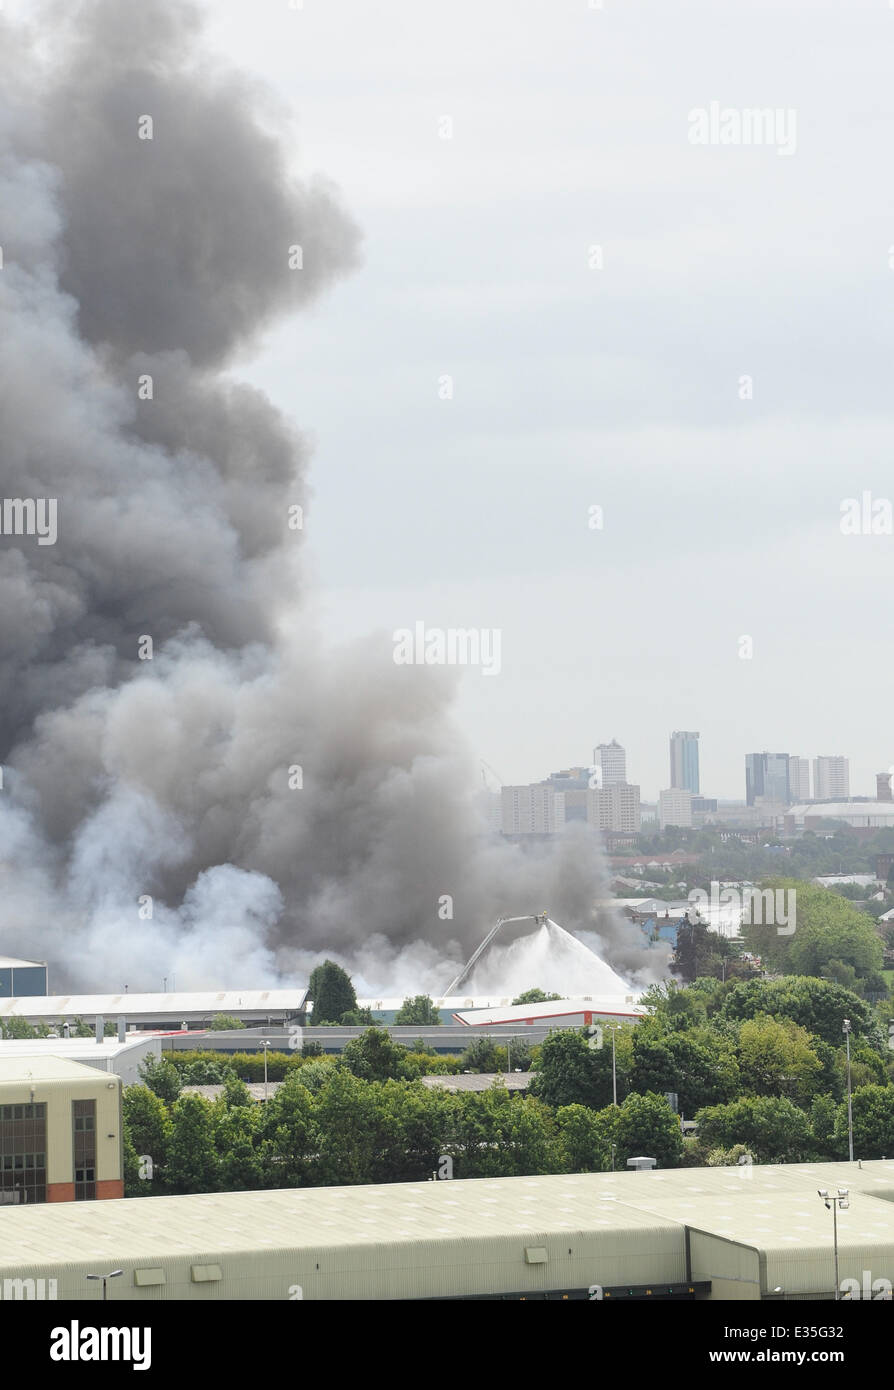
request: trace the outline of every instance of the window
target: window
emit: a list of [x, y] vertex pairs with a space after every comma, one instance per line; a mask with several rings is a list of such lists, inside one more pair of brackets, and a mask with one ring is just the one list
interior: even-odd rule
[[46, 1104], [32, 1103], [0, 1106], [0, 1205], [46, 1202]]
[[94, 1200], [96, 1196], [96, 1178], [95, 1174], [96, 1144], [95, 1126], [96, 1118], [96, 1100], [77, 1100], [72, 1102], [72, 1118], [75, 1200]]

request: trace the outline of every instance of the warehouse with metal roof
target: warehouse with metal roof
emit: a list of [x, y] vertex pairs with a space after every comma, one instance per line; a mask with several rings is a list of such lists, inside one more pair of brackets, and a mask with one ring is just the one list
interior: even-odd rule
[[850, 1205], [837, 1213], [839, 1280], [894, 1282], [894, 1162], [661, 1170], [194, 1195], [3, 1209], [0, 1214], [0, 1287], [28, 1287], [28, 1280], [57, 1279], [59, 1298], [88, 1299], [99, 1296], [86, 1274], [113, 1268], [124, 1271], [109, 1292], [114, 1300], [427, 1299], [560, 1298], [832, 1299], [835, 1286], [833, 1217], [817, 1190], [848, 1188]]
[[308, 990], [304, 987], [291, 989], [249, 990], [232, 990], [146, 994], [133, 993], [0, 998], [0, 1019], [22, 1018], [32, 1023], [62, 1023], [80, 1018], [89, 1021], [97, 1017], [108, 1019], [124, 1017], [128, 1025], [146, 1029], [167, 1029], [208, 1025], [220, 1014], [233, 1017], [245, 1024], [263, 1025], [302, 1019]]

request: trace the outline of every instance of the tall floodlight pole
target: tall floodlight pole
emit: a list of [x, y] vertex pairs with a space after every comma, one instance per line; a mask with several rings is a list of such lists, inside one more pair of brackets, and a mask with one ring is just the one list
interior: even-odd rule
[[837, 1234], [837, 1209], [846, 1210], [849, 1206], [849, 1189], [838, 1187], [836, 1196], [831, 1196], [827, 1189], [818, 1189], [818, 1193], [824, 1202], [827, 1209], [831, 1207], [833, 1214], [833, 1230], [834, 1270], [835, 1284], [834, 1297], [836, 1301], [840, 1301], [839, 1264]]
[[851, 1030], [851, 1023], [849, 1019], [844, 1019], [843, 1026], [846, 1042], [847, 1064], [847, 1095], [849, 1162], [854, 1162], [852, 1105], [851, 1068], [849, 1041]]

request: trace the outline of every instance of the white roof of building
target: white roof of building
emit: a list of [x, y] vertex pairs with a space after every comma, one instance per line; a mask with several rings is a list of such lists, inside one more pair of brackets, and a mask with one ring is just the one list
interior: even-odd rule
[[122, 1044], [114, 1037], [104, 1038], [100, 1044], [90, 1037], [72, 1038], [0, 1039], [0, 1062], [24, 1057], [43, 1058], [50, 1056], [76, 1061], [85, 1056], [106, 1060], [114, 1059], [136, 1045], [145, 1045], [148, 1040], [155, 1040], [155, 1034], [133, 1032]]
[[799, 819], [810, 816], [836, 818], [840, 819], [855, 815], [876, 817], [881, 816], [894, 820], [894, 802], [881, 802], [872, 800], [846, 801], [797, 805], [790, 808], [789, 814]]
[[82, 995], [28, 996], [0, 1000], [0, 1016], [34, 1018], [78, 1017], [130, 1015], [170, 1016], [173, 1020], [192, 1016], [211, 1017], [219, 1013], [235, 1015], [244, 1012], [264, 1014], [297, 1011], [303, 1007], [308, 990], [304, 987], [291, 989], [247, 990], [140, 994], [134, 993]]
[[0, 968], [7, 968], [11, 967], [18, 968], [45, 967], [47, 962], [18, 959], [0, 955]]
[[67, 1080], [95, 1082], [96, 1074], [95, 1069], [73, 1060], [56, 1056], [36, 1057], [32, 1055], [19, 1057], [0, 1057], [0, 1082], [15, 1082], [31, 1080], [46, 1081]]
[[552, 1000], [505, 1007], [475, 1010], [458, 1010], [453, 1016], [461, 1023], [472, 1026], [524, 1023], [528, 1020], [547, 1022], [553, 1019], [586, 1014], [616, 1018], [628, 1018], [632, 1021], [645, 1015], [646, 1010], [634, 1002], [635, 994], [605, 998], [585, 998]]

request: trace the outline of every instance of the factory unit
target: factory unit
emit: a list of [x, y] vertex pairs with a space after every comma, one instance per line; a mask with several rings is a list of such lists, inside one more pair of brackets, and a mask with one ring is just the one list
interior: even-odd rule
[[[326, 1054], [339, 1055], [348, 1042], [363, 1035], [368, 1027], [334, 1025], [286, 1029], [276, 1027], [260, 1029], [225, 1031], [193, 1031], [163, 1035], [162, 1051], [213, 1051], [231, 1055], [238, 1053], [262, 1051], [265, 1039], [273, 1051], [288, 1052], [302, 1047], [304, 1043], [318, 1042]], [[411, 1049], [418, 1039], [439, 1055], [460, 1055], [472, 1040], [468, 1026], [464, 1021], [445, 1025], [396, 1026], [376, 1023], [397, 1042]], [[577, 1025], [526, 1020], [510, 1025], [482, 1023], [478, 1031], [502, 1046], [518, 1037], [532, 1045], [542, 1043], [554, 1029]]]
[[0, 1222], [14, 1209], [37, 1210], [40, 1205], [123, 1198], [121, 1078], [59, 1056], [0, 1056], [0, 1206], [4, 1206]]
[[0, 1000], [22, 996], [47, 996], [47, 963], [0, 956]]
[[119, 1076], [124, 1085], [143, 1084], [139, 1069], [144, 1060], [149, 1057], [159, 1058], [161, 1053], [161, 1039], [153, 1034], [127, 1034], [123, 1041], [109, 1037], [97, 1042], [95, 1038], [49, 1038], [0, 1040], [0, 1063], [8, 1059], [31, 1058], [37, 1068], [44, 1057], [59, 1057]]
[[578, 1028], [601, 1022], [636, 1023], [647, 1011], [633, 1002], [635, 996], [629, 995], [622, 999], [589, 997], [574, 999], [562, 999], [485, 1009], [460, 1009], [453, 1014], [454, 1021], [464, 1025], [477, 1028], [496, 1025], [510, 1026], [515, 1025], [548, 1027], [554, 1029]]
[[109, 1287], [110, 1301], [192, 1300], [597, 1299], [606, 1305], [631, 1299], [832, 1300], [835, 1288], [833, 1217], [820, 1192], [848, 1190], [848, 1206], [837, 1213], [838, 1281], [851, 1297], [868, 1297], [894, 1282], [894, 1162], [880, 1162], [637, 1171], [147, 1198], [105, 1203], [103, 1208], [14, 1207], [4, 1212], [0, 1259], [0, 1287], [21, 1298], [55, 1278], [60, 1299], [87, 1300], [102, 1297], [97, 1284], [86, 1279], [99, 1261], [122, 1272]]
[[307, 988], [262, 990], [235, 990], [146, 994], [132, 993], [0, 998], [0, 1019], [22, 1018], [33, 1024], [45, 1023], [57, 1026], [80, 1019], [91, 1023], [97, 1018], [114, 1020], [123, 1017], [128, 1028], [168, 1030], [208, 1027], [217, 1015], [232, 1016], [247, 1026], [263, 1026], [303, 1021]]

